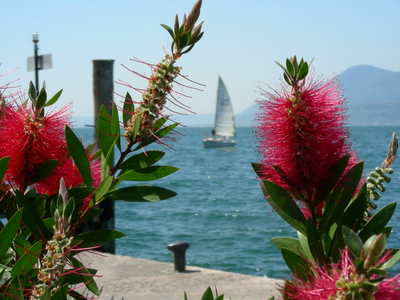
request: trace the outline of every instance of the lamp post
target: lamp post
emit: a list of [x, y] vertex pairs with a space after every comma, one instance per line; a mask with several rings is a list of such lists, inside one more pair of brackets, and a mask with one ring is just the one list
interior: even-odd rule
[[37, 33], [33, 34], [34, 52], [34, 63], [35, 81], [35, 85], [37, 96], [39, 93], [39, 62], [38, 49], [39, 35], [40, 34]]

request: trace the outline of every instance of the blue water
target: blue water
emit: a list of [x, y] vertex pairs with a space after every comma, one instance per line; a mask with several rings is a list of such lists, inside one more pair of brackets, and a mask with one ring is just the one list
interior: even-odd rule
[[[263, 275], [280, 278], [287, 277], [288, 272], [279, 252], [270, 242], [272, 237], [294, 235], [294, 231], [277, 216], [263, 198], [250, 163], [259, 160], [256, 148], [256, 141], [253, 130], [249, 128], [238, 128], [237, 145], [233, 150], [211, 149], [204, 149], [201, 140], [205, 136], [211, 131], [207, 128], [184, 128], [174, 141], [169, 142], [173, 149], [161, 148], [168, 153], [159, 164], [176, 166], [181, 169], [174, 174], [153, 184], [172, 189], [178, 193], [177, 197], [158, 203], [138, 203], [116, 202], [116, 227], [127, 236], [117, 241], [117, 254], [132, 256], [170, 262], [172, 258], [166, 247], [167, 244], [179, 240], [187, 241], [191, 245], [186, 256], [189, 264], [210, 268], [261, 276]], [[378, 165], [385, 156], [387, 144], [393, 131], [400, 132], [400, 127], [353, 127], [351, 131], [351, 141], [360, 158], [365, 161], [365, 174]], [[397, 201], [400, 196], [400, 158], [395, 164], [395, 172], [384, 196], [379, 202], [381, 206], [390, 201]], [[400, 247], [400, 214], [397, 210], [391, 224], [394, 228], [390, 240], [390, 246]], [[91, 136], [90, 128], [76, 130], [85, 140]]]

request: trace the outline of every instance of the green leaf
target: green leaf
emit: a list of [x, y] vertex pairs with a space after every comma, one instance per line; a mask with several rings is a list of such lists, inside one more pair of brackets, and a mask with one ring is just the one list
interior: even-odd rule
[[294, 253], [298, 255], [298, 256], [302, 256], [302, 248], [300, 243], [298, 239], [286, 237], [276, 237], [271, 239], [272, 243], [278, 248], [281, 249], [285, 249], [289, 250]]
[[36, 90], [34, 85], [31, 80], [29, 84], [28, 95], [29, 97], [33, 104], [34, 103], [35, 105], [37, 96]]
[[51, 98], [44, 104], [45, 107], [50, 106], [56, 103], [59, 99], [63, 91], [62, 89], [60, 90]]
[[51, 160], [48, 160], [40, 164], [34, 169], [32, 177], [28, 178], [30, 179], [30, 184], [41, 181], [42, 180], [51, 174], [53, 171], [57, 166], [58, 162], [57, 160]]
[[260, 163], [251, 163], [251, 164], [253, 168], [253, 169], [257, 175], [257, 176], [261, 178], [262, 177], [260, 172], [262, 164]]
[[20, 225], [20, 221], [22, 216], [23, 210], [24, 209], [20, 209], [9, 219], [7, 223], [2, 229], [0, 232], [0, 258], [2, 258], [6, 255], [7, 251], [11, 245], [12, 241], [15, 239], [17, 231]]
[[133, 150], [136, 150], [142, 148], [154, 142], [159, 139], [160, 139], [168, 134], [173, 130], [180, 124], [177, 123], [175, 123], [168, 126], [162, 128], [155, 132], [155, 136], [145, 141], [138, 146]]
[[397, 250], [394, 255], [381, 266], [381, 269], [387, 270], [394, 266], [400, 259], [400, 250], [397, 249]]
[[65, 131], [65, 135], [68, 147], [68, 150], [74, 161], [85, 183], [88, 187], [92, 187], [92, 180], [90, 166], [85, 150], [82, 144], [78, 138], [71, 129], [70, 127], [66, 126]]
[[116, 140], [116, 144], [119, 150], [121, 150], [120, 131], [119, 119], [117, 106], [116, 106], [114, 102], [112, 108], [111, 128], [111, 134], [113, 138], [114, 136], [114, 140]]
[[310, 268], [309, 263], [306, 262], [303, 258], [292, 252], [286, 249], [282, 249], [281, 251], [284, 259], [289, 268], [295, 275], [304, 280], [307, 280], [309, 276], [309, 272]]
[[342, 230], [343, 240], [350, 250], [352, 254], [356, 257], [360, 257], [362, 249], [363, 249], [363, 243], [359, 236], [352, 230], [348, 227], [343, 225]]
[[297, 230], [298, 239], [300, 243], [302, 251], [303, 256], [308, 260], [311, 262], [315, 262], [315, 260], [312, 254], [307, 236], [298, 231]]
[[172, 29], [172, 28], [164, 24], [160, 24], [167, 32], [168, 30], [168, 32], [172, 38], [172, 39], [176, 38], [174, 37], [174, 33]]
[[212, 291], [210, 287], [209, 286], [203, 294], [201, 300], [214, 300], [214, 297]]
[[98, 147], [99, 147], [105, 157], [109, 153], [110, 149], [114, 147], [115, 135], [114, 137], [112, 133], [111, 118], [112, 118], [104, 105], [101, 105], [98, 117], [96, 121], [96, 138]]
[[350, 203], [346, 209], [342, 219], [343, 220], [343, 224], [357, 231], [359, 230], [363, 221], [364, 214], [367, 209], [368, 202], [366, 186], [365, 183], [357, 195]]
[[38, 258], [41, 253], [42, 245], [42, 241], [38, 241], [32, 245], [29, 249], [27, 253], [18, 259], [13, 268], [11, 273], [13, 277], [19, 276], [27, 273], [32, 270], [32, 269], [37, 262]]
[[387, 224], [390, 220], [394, 212], [396, 207], [396, 203], [390, 203], [384, 207], [373, 216], [368, 222], [365, 226], [363, 230], [359, 234], [362, 240], [366, 240], [371, 236], [375, 234], [378, 234], [382, 232]]
[[[49, 295], [49, 300], [65, 300], [66, 298], [67, 293], [68, 295], [69, 286], [61, 286], [63, 287], [59, 287], [53, 295]], [[80, 299], [82, 300], [82, 298]], [[42, 300], [41, 298], [40, 300]]]
[[330, 166], [328, 171], [327, 174], [329, 174], [327, 178], [325, 178], [317, 192], [316, 199], [316, 203], [319, 203], [325, 199], [325, 198], [332, 190], [337, 184], [342, 176], [348, 164], [348, 163], [350, 156], [346, 155], [341, 158], [335, 163], [331, 166]]
[[178, 168], [167, 166], [153, 166], [146, 168], [138, 170], [139, 171], [130, 170], [123, 172], [118, 178], [118, 180], [123, 181], [150, 181], [159, 179], [167, 176], [174, 173], [178, 170]]
[[289, 59], [288, 59], [286, 59], [286, 69], [289, 74], [290, 74], [293, 79], [295, 75], [295, 73], [294, 67], [292, 63]]
[[38, 206], [39, 208], [38, 201], [42, 200], [38, 198], [30, 198], [20, 192], [16, 192], [17, 203], [24, 207], [22, 218], [24, 225], [26, 225], [38, 241], [44, 237], [49, 238], [51, 237], [51, 232], [47, 230], [39, 213], [38, 212]]
[[112, 176], [108, 176], [102, 181], [100, 185], [96, 190], [95, 196], [94, 199], [94, 203], [96, 204], [100, 203], [106, 193], [108, 193], [109, 190], [112, 185], [113, 181], [113, 177]]
[[2, 181], [6, 172], [8, 165], [8, 163], [10, 159], [9, 157], [4, 157], [0, 159], [0, 182]]
[[305, 62], [299, 66], [299, 71], [297, 75], [297, 80], [302, 80], [307, 76], [309, 69], [308, 64]]
[[76, 236], [73, 242], [73, 244], [75, 244], [82, 248], [94, 246], [99, 245], [105, 242], [117, 239], [122, 237], [126, 235], [125, 234], [121, 232], [115, 230], [111, 230], [103, 229], [105, 230], [100, 230], [93, 232], [88, 232], [82, 233]]
[[121, 169], [125, 169], [136, 170], [146, 168], [151, 166], [162, 158], [165, 154], [165, 152], [159, 151], [147, 151], [130, 157], [121, 164], [119, 168]]
[[[83, 281], [87, 288], [93, 293], [97, 296], [101, 295], [100, 294], [100, 291], [93, 277], [94, 276], [84, 276], [87, 277], [82, 279], [84, 279]], [[70, 259], [74, 267], [78, 268], [82, 268], [81, 271], [83, 273], [91, 274], [95, 274], [96, 272], [95, 273], [96, 270], [91, 269], [87, 269], [79, 260], [73, 257], [70, 257]]]
[[363, 165], [362, 161], [351, 168], [340, 182], [338, 187], [330, 193], [328, 201], [327, 199], [328, 206], [325, 210], [321, 226], [322, 230], [325, 230], [330, 227], [331, 224], [337, 222], [340, 226], [343, 221], [343, 216], [347, 207], [352, 199], [356, 189], [360, 181], [362, 175]]
[[40, 91], [40, 92], [37, 98], [37, 102], [36, 104], [37, 108], [42, 108], [46, 102], [47, 100], [47, 93], [45, 89], [43, 87]]
[[176, 193], [170, 190], [164, 188], [153, 186], [130, 186], [132, 187], [127, 187], [119, 189], [108, 194], [107, 196], [114, 200], [122, 200], [132, 202], [155, 202], [167, 199], [176, 196]]
[[123, 115], [122, 113], [123, 119], [123, 123], [126, 128], [128, 122], [131, 118], [135, 110], [133, 101], [131, 96], [127, 91], [125, 98], [125, 100], [123, 106]]
[[302, 233], [307, 234], [307, 222], [299, 208], [295, 202], [285, 190], [272, 182], [266, 180], [262, 181], [262, 185], [266, 193], [264, 193], [267, 197], [268, 202], [269, 202], [274, 210], [289, 224]]

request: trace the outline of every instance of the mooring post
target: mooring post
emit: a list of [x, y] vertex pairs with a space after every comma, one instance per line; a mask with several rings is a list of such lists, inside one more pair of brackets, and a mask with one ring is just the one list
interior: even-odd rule
[[[113, 68], [114, 60], [93, 60], [93, 83], [94, 105], [94, 123], [95, 125], [99, 114], [100, 108], [103, 104], [105, 106], [111, 115], [114, 91], [113, 86], [114, 82], [113, 75]], [[115, 225], [114, 212], [114, 201], [106, 199], [100, 203], [100, 207], [103, 211], [98, 219], [93, 221], [93, 229], [99, 230], [100, 229], [114, 229]], [[102, 245], [102, 251], [115, 254], [115, 243], [113, 240]], [[95, 127], [95, 139], [97, 142], [97, 130]]]
[[175, 271], [180, 272], [185, 272], [186, 270], [186, 251], [190, 246], [190, 244], [186, 242], [180, 241], [178, 242], [172, 243], [168, 245], [167, 244], [168, 251], [169, 250], [173, 253], [174, 257], [174, 265]]

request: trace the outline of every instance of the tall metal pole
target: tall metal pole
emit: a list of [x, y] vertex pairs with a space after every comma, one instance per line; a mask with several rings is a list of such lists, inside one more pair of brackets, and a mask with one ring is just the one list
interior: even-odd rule
[[[105, 106], [110, 114], [112, 110], [114, 92], [113, 87], [114, 82], [113, 75], [113, 68], [114, 60], [93, 60], [93, 82], [94, 104], [94, 125], [96, 123], [101, 105]], [[100, 203], [100, 208], [103, 209], [100, 219], [93, 222], [94, 229], [114, 229], [115, 225], [114, 214], [114, 201], [106, 199]], [[115, 253], [115, 244], [113, 240], [102, 245], [102, 249], [104, 252]], [[97, 141], [97, 134], [96, 136], [97, 128], [95, 131], [95, 138]]]
[[35, 80], [35, 85], [37, 96], [39, 93], [39, 61], [38, 50], [39, 34], [37, 33], [35, 34], [33, 34], [34, 52], [34, 62]]

